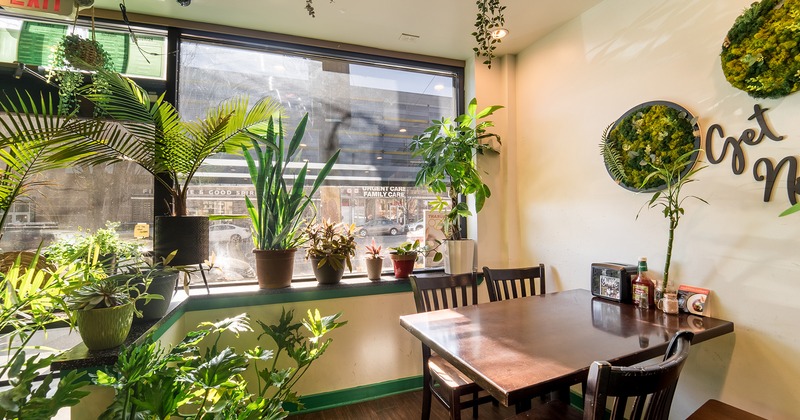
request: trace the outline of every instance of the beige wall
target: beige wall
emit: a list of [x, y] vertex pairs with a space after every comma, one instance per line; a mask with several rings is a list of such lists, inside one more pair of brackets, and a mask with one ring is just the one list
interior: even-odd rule
[[505, 191], [479, 215], [480, 263], [547, 264], [550, 290], [588, 288], [590, 263], [605, 261], [635, 262], [638, 256], [647, 256], [655, 276], [662, 275], [667, 239], [667, 222], [659, 212], [644, 210], [637, 220], [635, 215], [650, 196], [633, 194], [615, 185], [606, 173], [598, 147], [602, 130], [632, 106], [651, 100], [669, 100], [682, 105], [698, 117], [704, 141], [707, 128], [714, 123], [722, 125], [727, 135], [738, 137], [742, 130], [758, 126], [748, 119], [756, 103], [768, 108], [767, 117], [775, 131], [787, 138], [746, 147], [746, 170], [741, 176], [732, 174], [729, 158], [700, 172], [685, 191], [708, 200], [709, 206], [692, 200], [685, 203], [686, 214], [677, 230], [671, 275], [676, 284], [690, 284], [713, 289], [712, 308], [715, 316], [735, 322], [736, 334], [698, 345], [693, 351], [679, 386], [672, 418], [684, 418], [708, 398], [717, 398], [772, 419], [797, 418], [796, 401], [800, 393], [800, 342], [797, 334], [800, 263], [796, 252], [799, 215], [778, 219], [778, 214], [789, 206], [783, 173], [770, 203], [763, 202], [764, 184], [753, 179], [752, 166], [759, 157], [781, 158], [800, 153], [800, 93], [780, 100], [756, 100], [728, 85], [721, 71], [718, 54], [728, 28], [751, 0], [637, 1], [607, 0], [523, 51], [515, 60], [505, 60], [497, 73], [476, 69], [475, 89], [482, 104], [501, 103], [509, 105], [502, 155], [495, 161], [482, 160], [483, 168], [498, 173], [496, 182]]

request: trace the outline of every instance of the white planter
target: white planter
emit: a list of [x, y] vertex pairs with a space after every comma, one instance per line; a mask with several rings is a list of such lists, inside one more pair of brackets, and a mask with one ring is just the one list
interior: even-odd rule
[[475, 265], [477, 249], [474, 241], [470, 239], [462, 240], [449, 240], [445, 241], [444, 256], [444, 265], [445, 273], [450, 274], [455, 274], [470, 273], [475, 271]]

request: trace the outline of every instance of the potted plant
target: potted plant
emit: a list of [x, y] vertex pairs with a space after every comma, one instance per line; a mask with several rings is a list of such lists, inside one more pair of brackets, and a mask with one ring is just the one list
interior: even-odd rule
[[[308, 310], [308, 317], [300, 322], [293, 322], [293, 311], [283, 311], [276, 324], [258, 323], [262, 331], [258, 336], [259, 343], [263, 343], [262, 337], [267, 336], [276, 344], [271, 348], [257, 347], [243, 351], [221, 346], [223, 334], [239, 335], [253, 332], [246, 313], [216, 322], [203, 322], [172, 349], [165, 350], [149, 336], [137, 344], [123, 349], [113, 367], [96, 372], [95, 384], [113, 388], [115, 396], [112, 402], [100, 418], [105, 419], [162, 418], [284, 419], [288, 414], [283, 405], [287, 402], [303, 408], [298, 395], [292, 389], [314, 362], [322, 356], [333, 340], [323, 336], [347, 323], [339, 320], [341, 313], [322, 317], [319, 312]], [[248, 384], [248, 378], [255, 378], [256, 384]]]
[[174, 106], [160, 97], [152, 102], [147, 92], [130, 79], [116, 73], [100, 70], [96, 73], [108, 86], [108, 92], [83, 91], [85, 95], [108, 119], [95, 119], [96, 131], [62, 148], [57, 157], [77, 157], [77, 163], [93, 165], [132, 161], [154, 176], [157, 182], [170, 197], [169, 214], [155, 217], [154, 250], [156, 258], [162, 258], [177, 250], [173, 264], [178, 265], [200, 264], [208, 258], [209, 216], [190, 216], [187, 204], [188, 189], [198, 169], [208, 157], [218, 153], [239, 153], [250, 142], [244, 132], [264, 130], [268, 119], [280, 109], [280, 105], [270, 98], [264, 98], [250, 107], [246, 98], [234, 98], [209, 109], [205, 117], [191, 122], [183, 121]]
[[393, 263], [394, 274], [395, 278], [408, 278], [413, 271], [414, 265], [419, 252], [424, 250], [418, 239], [413, 242], [404, 242], [396, 247], [390, 248], [390, 257]]
[[245, 196], [247, 210], [252, 226], [257, 279], [261, 288], [282, 288], [291, 286], [295, 250], [305, 242], [301, 229], [304, 213], [312, 204], [311, 197], [316, 193], [331, 170], [339, 155], [339, 151], [334, 153], [319, 172], [310, 190], [305, 191], [305, 183], [308, 167], [307, 161], [294, 176], [294, 182], [287, 185], [287, 179], [290, 175], [289, 166], [297, 160], [308, 119], [307, 113], [299, 123], [290, 142], [286, 145], [281, 118], [276, 125], [271, 117], [264, 135], [246, 130], [250, 138], [253, 156], [245, 145], [240, 146], [246, 160], [252, 182], [255, 189], [255, 203]]
[[656, 286], [657, 292], [656, 300], [660, 299], [660, 295], [666, 293], [670, 287], [669, 278], [669, 270], [671, 261], [674, 237], [674, 233], [678, 226], [681, 217], [685, 212], [683, 205], [684, 199], [693, 198], [707, 204], [706, 200], [696, 196], [681, 197], [682, 188], [687, 184], [696, 181], [692, 177], [706, 166], [702, 166], [685, 171], [686, 168], [691, 166], [694, 162], [691, 156], [699, 151], [693, 150], [680, 156], [671, 163], [651, 164], [652, 172], [643, 179], [642, 188], [652, 181], [662, 184], [664, 188], [655, 192], [645, 206], [652, 208], [661, 207], [663, 215], [669, 220], [669, 232], [664, 271], [663, 278], [660, 284]]
[[[476, 98], [468, 104], [466, 113], [459, 116], [452, 121], [447, 118], [436, 121], [421, 134], [414, 137], [410, 147], [414, 156], [422, 159], [421, 168], [416, 177], [416, 186], [424, 186], [437, 195], [437, 200], [431, 203], [434, 210], [447, 211], [444, 227], [445, 239], [445, 272], [455, 274], [473, 271], [473, 258], [475, 251], [475, 243], [471, 240], [463, 239], [459, 223], [461, 217], [472, 216], [466, 202], [460, 201], [463, 195], [475, 194], [475, 211], [480, 213], [486, 200], [491, 194], [489, 187], [484, 183], [476, 166], [475, 155], [495, 150], [486, 142], [494, 137], [499, 143], [500, 139], [496, 134], [487, 133], [487, 128], [494, 126], [491, 121], [478, 121], [491, 115], [503, 106], [491, 106], [478, 111]], [[442, 194], [447, 194], [447, 202], [442, 198]]]
[[381, 255], [382, 247], [376, 243], [373, 237], [371, 244], [365, 246], [366, 253], [365, 256], [365, 261], [367, 273], [367, 277], [371, 280], [380, 280], [381, 276], [384, 257]]
[[99, 42], [94, 39], [94, 31], [92, 31], [92, 39], [86, 39], [77, 34], [72, 34], [64, 36], [59, 43], [55, 45], [48, 66], [47, 81], [57, 83], [59, 99], [58, 112], [63, 115], [78, 111], [78, 105], [79, 93], [85, 85], [84, 71], [91, 71], [92, 83], [89, 88], [94, 93], [106, 92], [108, 86], [101, 77], [96, 77], [96, 69], [102, 69], [113, 73], [114, 68], [112, 59]]
[[354, 231], [355, 226], [341, 223], [333, 223], [329, 220], [324, 220], [320, 223], [311, 223], [304, 230], [304, 235], [307, 239], [306, 259], [310, 259], [316, 279], [321, 284], [335, 284], [341, 282], [345, 267], [352, 273], [352, 263], [351, 258], [355, 255], [356, 247]]
[[114, 348], [122, 344], [128, 335], [132, 324], [134, 314], [136, 313], [135, 302], [140, 299], [152, 299], [156, 297], [145, 292], [140, 294], [137, 288], [128, 281], [129, 276], [119, 275], [96, 280], [90, 276], [78, 281], [74, 288], [68, 292], [67, 300], [79, 332], [84, 343], [89, 350], [101, 350]]

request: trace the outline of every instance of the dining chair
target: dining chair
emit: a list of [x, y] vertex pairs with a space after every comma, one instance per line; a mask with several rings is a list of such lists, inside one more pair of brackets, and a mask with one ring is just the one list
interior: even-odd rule
[[[447, 361], [434, 353], [423, 342], [422, 346], [423, 360], [423, 395], [422, 420], [428, 420], [430, 416], [432, 396], [434, 397], [449, 410], [451, 419], [460, 420], [462, 409], [472, 407], [472, 418], [478, 418], [478, 405], [494, 401], [488, 394], [480, 396], [481, 388]], [[478, 304], [477, 279], [475, 272], [455, 275], [429, 275], [423, 276], [411, 275], [410, 280], [417, 312], [425, 312]], [[462, 401], [462, 396], [471, 396], [469, 400]]]
[[498, 269], [492, 269], [488, 267], [483, 267], [484, 276], [487, 286], [490, 301], [494, 302], [504, 300], [521, 297], [532, 296], [546, 293], [545, 280], [545, 272], [544, 263], [537, 266], [524, 268]]
[[680, 331], [670, 340], [663, 361], [652, 365], [625, 367], [612, 366], [607, 362], [593, 362], [589, 370], [587, 389], [584, 399], [584, 408], [583, 413], [560, 400], [552, 401], [536, 409], [518, 415], [514, 419], [569, 419], [600, 420], [609, 418], [613, 420], [629, 419], [634, 420], [664, 420], [668, 419], [672, 401], [679, 377], [688, 355], [694, 334], [689, 331]]

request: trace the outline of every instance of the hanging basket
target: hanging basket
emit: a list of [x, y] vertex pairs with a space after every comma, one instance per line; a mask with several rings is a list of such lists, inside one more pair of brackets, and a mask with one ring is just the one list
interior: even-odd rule
[[64, 51], [64, 58], [71, 66], [78, 69], [87, 70], [102, 68], [105, 64], [106, 54], [101, 45], [97, 41], [82, 38], [78, 35], [67, 35], [63, 41]]

